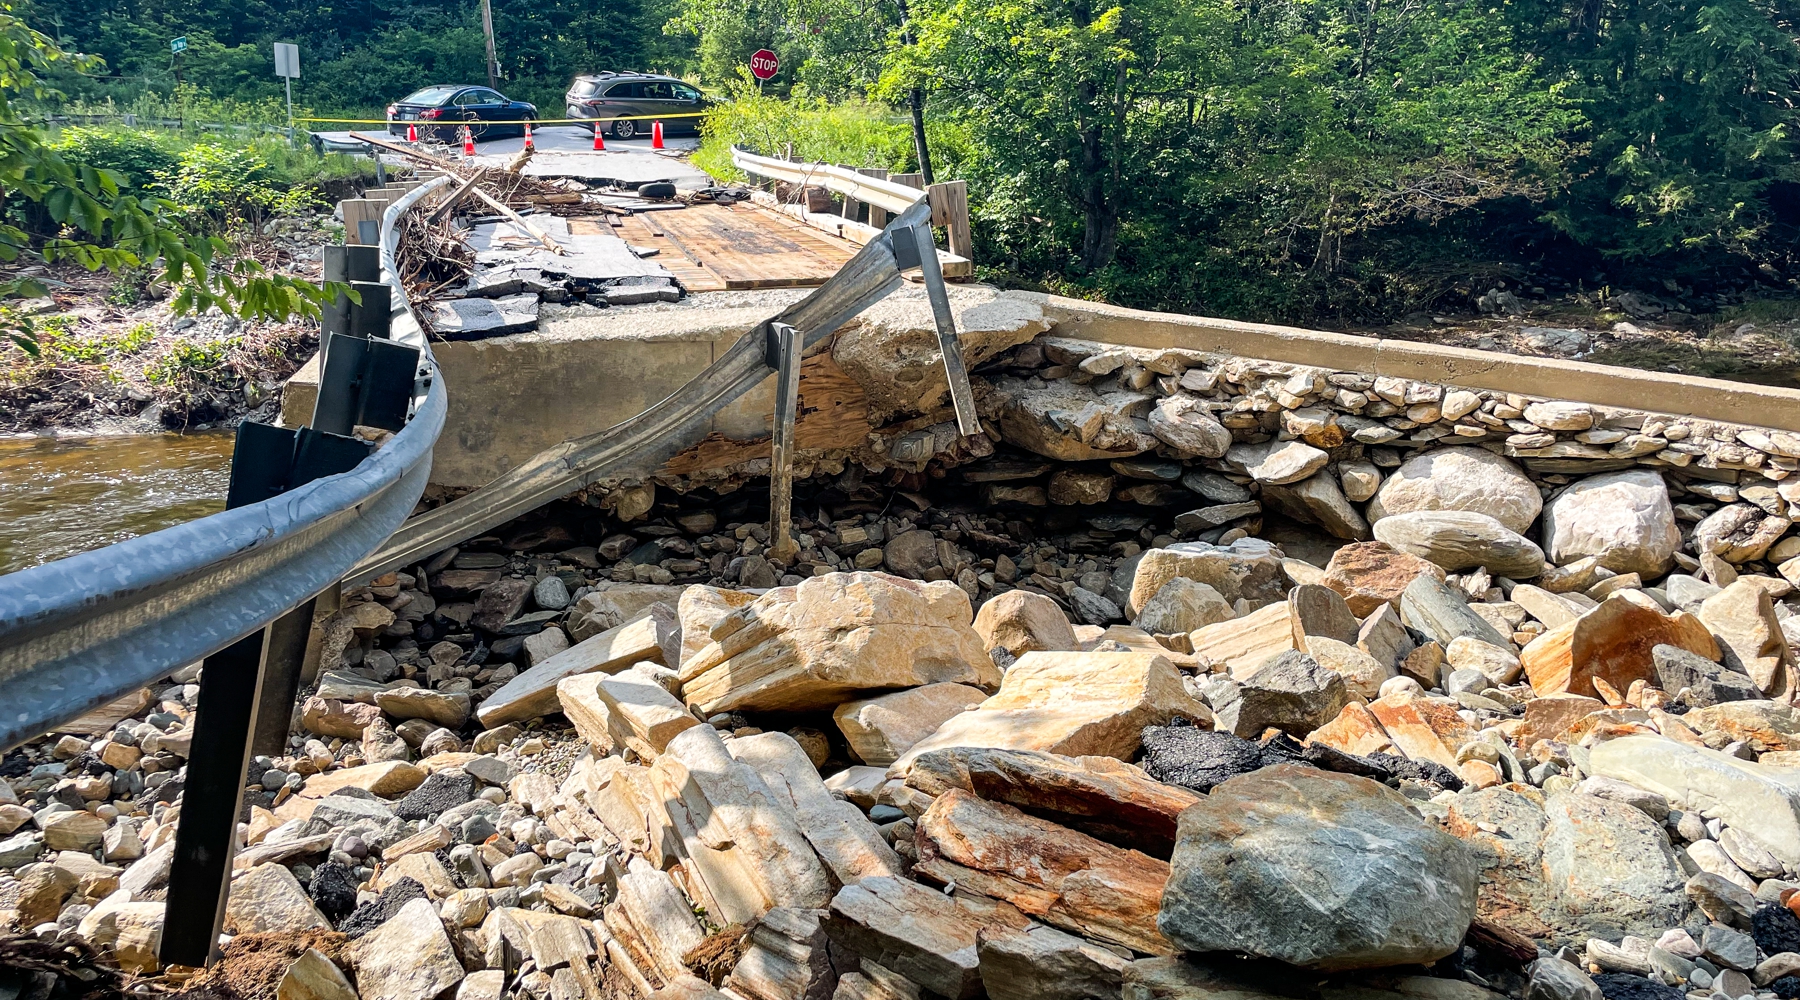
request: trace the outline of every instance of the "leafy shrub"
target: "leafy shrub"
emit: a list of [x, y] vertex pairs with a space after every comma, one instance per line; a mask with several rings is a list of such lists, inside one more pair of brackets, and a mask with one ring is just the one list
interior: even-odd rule
[[[910, 120], [898, 110], [883, 104], [855, 99], [835, 104], [809, 94], [804, 86], [796, 86], [790, 99], [762, 94], [747, 80], [731, 87], [730, 101], [717, 105], [702, 123], [702, 145], [694, 156], [694, 163], [717, 177], [741, 180], [746, 176], [731, 164], [732, 145], [769, 156], [791, 155], [796, 160], [907, 172], [918, 170]], [[955, 176], [972, 149], [965, 130], [957, 124], [927, 121], [927, 139], [938, 179]]]
[[200, 345], [185, 339], [177, 339], [162, 356], [145, 367], [144, 374], [147, 381], [157, 385], [170, 385], [192, 381], [208, 381], [225, 367], [229, 353], [243, 343], [243, 337], [233, 337]]
[[285, 187], [255, 149], [246, 147], [232, 148], [219, 143], [199, 142], [180, 152], [176, 168], [160, 172], [157, 181], [182, 213], [200, 225], [208, 221], [228, 229], [242, 223], [259, 224], [265, 217], [296, 214], [317, 200], [311, 187]]
[[90, 166], [115, 171], [126, 179], [132, 188], [141, 190], [151, 184], [158, 173], [173, 169], [177, 164], [177, 157], [147, 131], [119, 128], [79, 126], [65, 129], [51, 146], [67, 159]]

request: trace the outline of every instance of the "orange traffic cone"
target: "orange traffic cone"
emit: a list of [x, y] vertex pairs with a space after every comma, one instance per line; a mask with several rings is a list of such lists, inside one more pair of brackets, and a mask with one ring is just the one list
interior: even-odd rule
[[593, 138], [593, 144], [592, 148], [595, 150], [604, 150], [605, 146], [603, 138], [603, 130], [600, 126], [596, 125], [594, 129]]
[[663, 127], [660, 121], [653, 122], [652, 137], [652, 149], [664, 149]]
[[468, 126], [463, 126], [463, 155], [466, 157], [472, 157], [476, 155], [476, 151], [474, 141], [472, 136], [472, 132]]
[[531, 125], [528, 121], [524, 126], [523, 145], [525, 149], [534, 149], [534, 143]]
[[409, 123], [406, 135], [406, 141], [409, 143], [416, 143], [418, 140], [416, 125]]

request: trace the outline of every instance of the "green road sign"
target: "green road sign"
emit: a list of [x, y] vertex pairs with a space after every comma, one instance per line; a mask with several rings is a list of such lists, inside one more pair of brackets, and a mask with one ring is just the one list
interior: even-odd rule
[[172, 54], [178, 54], [184, 52], [188, 47], [188, 42], [185, 36], [181, 36], [171, 40], [170, 45], [170, 50]]

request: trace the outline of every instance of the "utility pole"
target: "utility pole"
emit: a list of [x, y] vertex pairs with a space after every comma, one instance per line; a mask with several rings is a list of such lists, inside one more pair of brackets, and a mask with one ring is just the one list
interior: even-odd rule
[[[933, 184], [934, 179], [924, 125], [923, 110], [923, 90], [916, 85], [909, 89], [908, 101], [911, 115], [914, 141], [923, 181], [926, 186]], [[915, 43], [910, 30], [909, 14], [906, 0], [897, 0], [899, 17], [901, 21], [901, 39], [903, 44], [909, 47]]]
[[481, 0], [482, 23], [486, 42], [487, 75], [490, 88], [498, 91], [498, 79], [499, 75], [497, 59], [495, 38], [490, 0]]

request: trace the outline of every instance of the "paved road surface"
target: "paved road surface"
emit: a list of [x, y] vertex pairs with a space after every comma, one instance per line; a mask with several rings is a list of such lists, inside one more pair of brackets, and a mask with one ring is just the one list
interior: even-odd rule
[[[669, 180], [684, 188], [702, 187], [711, 183], [705, 173], [672, 153], [697, 149], [698, 139], [692, 136], [667, 137], [665, 151], [654, 151], [648, 138], [625, 140], [606, 139], [606, 151], [592, 151], [592, 133], [582, 126], [547, 126], [533, 131], [537, 154], [525, 172], [530, 176], [571, 177], [595, 181], [614, 181], [631, 187], [648, 181]], [[522, 147], [522, 137], [506, 137], [477, 142], [477, 160], [485, 165], [504, 166]], [[348, 132], [317, 132], [330, 145], [352, 142]], [[383, 137], [380, 126], [373, 126], [366, 134]]]

